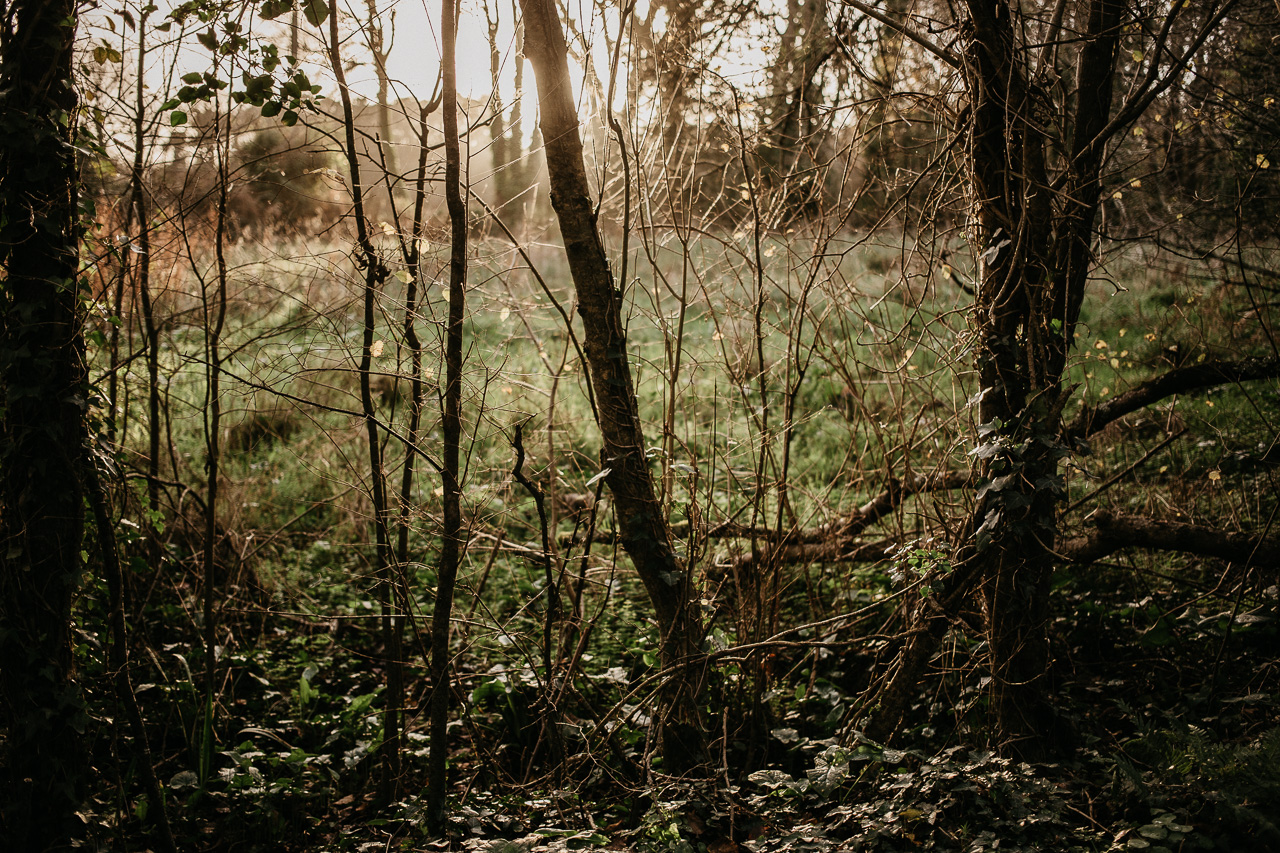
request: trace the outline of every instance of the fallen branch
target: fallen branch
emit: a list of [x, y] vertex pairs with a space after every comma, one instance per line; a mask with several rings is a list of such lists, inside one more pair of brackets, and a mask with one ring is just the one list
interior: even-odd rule
[[1230, 362], [1211, 362], [1185, 367], [1176, 368], [1094, 406], [1086, 406], [1065, 430], [1067, 439], [1084, 439], [1095, 434], [1115, 420], [1173, 395], [1211, 388], [1220, 385], [1280, 377], [1280, 358], [1259, 359], [1253, 358]]
[[[923, 493], [954, 490], [975, 484], [978, 478], [970, 471], [945, 471], [933, 474], [915, 474], [903, 481], [891, 479], [888, 487], [851, 513], [814, 528], [779, 532], [773, 528], [755, 527], [728, 522], [708, 528], [706, 535], [710, 538], [753, 538], [790, 545], [812, 545], [844, 547], [854, 544], [853, 539], [873, 524], [892, 513], [909, 497]], [[682, 536], [685, 528], [678, 527]]]
[[897, 544], [895, 540], [880, 540], [872, 542], [846, 538], [812, 543], [788, 543], [760, 548], [756, 554], [746, 553], [733, 559], [728, 565], [717, 566], [717, 570], [734, 573], [744, 573], [753, 571], [757, 563], [776, 565], [787, 564], [805, 564], [827, 562], [868, 563], [885, 559], [887, 551]]
[[1273, 570], [1280, 566], [1280, 536], [1230, 532], [1193, 524], [1155, 520], [1141, 517], [1099, 512], [1092, 517], [1095, 528], [1091, 533], [1062, 542], [1056, 551], [1070, 562], [1083, 563], [1096, 561], [1124, 548], [1142, 548], [1150, 550], [1173, 551], [1217, 558], [1233, 562], [1269, 567]]

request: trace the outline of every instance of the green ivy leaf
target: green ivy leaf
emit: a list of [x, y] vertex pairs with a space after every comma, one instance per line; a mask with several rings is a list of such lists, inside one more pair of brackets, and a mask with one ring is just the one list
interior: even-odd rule
[[169, 782], [169, 787], [178, 790], [190, 788], [195, 788], [199, 786], [199, 780], [197, 775], [191, 771], [180, 771], [171, 778]]
[[94, 60], [97, 64], [102, 65], [109, 63], [120, 63], [122, 60], [121, 54], [115, 49], [106, 45], [101, 45], [94, 48], [93, 53]]
[[293, 9], [293, 0], [266, 0], [262, 4], [259, 10], [259, 17], [265, 20], [271, 20]]
[[318, 27], [327, 19], [329, 12], [328, 3], [323, 0], [303, 0], [302, 10], [305, 18], [311, 24]]
[[188, 117], [186, 112], [179, 110], [174, 110], [170, 115], [170, 125], [174, 127], [185, 125], [187, 123]]

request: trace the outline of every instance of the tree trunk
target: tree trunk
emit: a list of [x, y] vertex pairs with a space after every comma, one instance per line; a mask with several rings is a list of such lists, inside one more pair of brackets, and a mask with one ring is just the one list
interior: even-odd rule
[[567, 48], [556, 6], [547, 0], [521, 0], [525, 27], [525, 53], [536, 73], [552, 203], [557, 215], [584, 326], [584, 352], [595, 397], [608, 472], [606, 480], [614, 498], [620, 538], [650, 598], [661, 635], [660, 650], [663, 667], [674, 667], [663, 693], [665, 723], [660, 734], [667, 763], [695, 760], [704, 752], [697, 709], [706, 671], [706, 655], [701, 651], [702, 627], [695, 607], [691, 579], [674, 551], [670, 530], [657, 499], [646, 455], [621, 312], [622, 295], [609, 269], [591, 200], [567, 60]]
[[447, 780], [447, 730], [452, 687], [449, 678], [451, 612], [458, 570], [461, 562], [464, 533], [461, 512], [461, 415], [464, 319], [467, 266], [467, 212], [461, 185], [462, 170], [458, 118], [456, 51], [458, 0], [442, 0], [442, 105], [446, 164], [444, 189], [451, 228], [450, 267], [445, 354], [446, 374], [441, 425], [443, 434], [443, 523], [441, 549], [432, 622], [432, 651], [431, 742], [427, 818], [431, 833], [442, 836], [445, 831]]
[[985, 480], [974, 518], [975, 546], [984, 566], [979, 582], [991, 663], [991, 704], [1003, 750], [1029, 760], [1049, 760], [1064, 749], [1066, 733], [1052, 707], [1049, 694], [1048, 591], [1053, 565], [1058, 503], [1063, 491], [1058, 462], [1070, 452], [1062, 441], [1062, 408], [1066, 401], [1061, 382], [1090, 263], [1089, 242], [1096, 213], [1101, 150], [1095, 137], [1109, 116], [1119, 6], [1112, 0], [1091, 0], [1085, 46], [1079, 53], [1073, 142], [1067, 149], [1062, 190], [1049, 179], [1046, 162], [1055, 148], [1042, 110], [1047, 98], [1035, 89], [1006, 4], [973, 0], [968, 5], [970, 34], [962, 65], [972, 107], [971, 177], [976, 210], [980, 272], [975, 310], [982, 432], [978, 452]]
[[328, 58], [336, 80], [342, 107], [345, 154], [349, 176], [353, 218], [356, 226], [359, 264], [364, 270], [362, 351], [359, 366], [361, 410], [366, 430], [375, 540], [374, 571], [380, 597], [384, 646], [383, 661], [386, 671], [383, 718], [383, 740], [379, 750], [379, 777], [377, 799], [384, 805], [399, 797], [402, 783], [402, 742], [403, 672], [401, 601], [404, 595], [403, 584], [395, 565], [390, 536], [391, 520], [387, 497], [385, 472], [371, 385], [372, 354], [376, 324], [376, 297], [389, 273], [373, 245], [365, 212], [362, 179], [355, 139], [355, 119], [349, 90], [346, 82], [339, 37], [337, 0], [329, 0]]
[[40, 851], [66, 846], [76, 827], [75, 813], [83, 794], [87, 767], [80, 733], [86, 721], [78, 688], [73, 679], [70, 634], [72, 600], [80, 578], [84, 517], [82, 469], [86, 383], [78, 283], [78, 227], [76, 157], [72, 143], [76, 97], [71, 81], [76, 5], [72, 0], [16, 0], [8, 5], [0, 40], [0, 121], [5, 143], [0, 148], [0, 265], [5, 279], [0, 292], [0, 391], [3, 395], [0, 428], [0, 724], [6, 734], [0, 760], [0, 833], [11, 850]]

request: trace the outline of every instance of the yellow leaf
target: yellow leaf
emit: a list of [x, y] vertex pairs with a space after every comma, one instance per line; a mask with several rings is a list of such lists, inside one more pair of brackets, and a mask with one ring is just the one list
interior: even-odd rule
[[371, 357], [375, 358], [380, 357], [384, 349], [384, 342], [381, 340], [377, 340], [372, 343], [370, 350]]

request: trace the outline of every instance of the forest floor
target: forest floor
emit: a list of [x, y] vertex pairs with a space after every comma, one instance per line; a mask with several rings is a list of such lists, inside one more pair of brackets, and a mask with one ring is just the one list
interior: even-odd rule
[[[1275, 567], [1133, 551], [1056, 571], [1051, 599], [1052, 702], [1076, 739], [1059, 764], [1028, 766], [1000, 756], [988, 716], [981, 614], [960, 615], [891, 744], [868, 742], [857, 723], [895, 650], [901, 596], [929, 593], [903, 580], [946, 559], [933, 540], [965, 505], [951, 494], [921, 495], [882, 522], [882, 533], [907, 549], [879, 560], [783, 564], [749, 596], [733, 572], [751, 543], [681, 539], [682, 556], [696, 566], [709, 652], [718, 657], [701, 716], [710, 758], [697, 772], [669, 774], [653, 741], [658, 640], [643, 590], [614, 543], [607, 501], [596, 503], [601, 467], [580, 371], [552, 298], [496, 252], [470, 297], [466, 504], [472, 535], [455, 608], [448, 838], [426, 833], [427, 621], [434, 602], [439, 492], [435, 475], [420, 473], [406, 503], [412, 546], [405, 567], [404, 771], [390, 802], [376, 801], [387, 667], [380, 616], [386, 591], [374, 575], [356, 376], [356, 291], [334, 280], [346, 257], [303, 246], [289, 259], [238, 246], [229, 260], [245, 286], [228, 321], [215, 613], [217, 678], [211, 727], [204, 721], [203, 519], [196, 495], [203, 487], [206, 331], [177, 319], [163, 332], [169, 473], [164, 514], [150, 511], [142, 487], [120, 495], [134, 684], [180, 849], [216, 853], [465, 849], [517, 853], [603, 848], [659, 853], [773, 853], [777, 851], [1280, 851], [1280, 580]], [[973, 440], [962, 269], [921, 283], [891, 248], [863, 245], [800, 260], [786, 256], [796, 241], [769, 238], [768, 292], [727, 239], [683, 247], [708, 277], [678, 301], [664, 279], [683, 259], [654, 250], [630, 294], [641, 409], [653, 414], [651, 450], [672, 524], [781, 519], [779, 477], [785, 476], [792, 522], [813, 529], [856, 508], [907, 472], [967, 470]], [[1100, 509], [1197, 522], [1232, 531], [1270, 530], [1280, 492], [1280, 391], [1271, 383], [1190, 393], [1112, 425], [1065, 466], [1064, 536]], [[1264, 345], [1243, 295], [1207, 271], [1173, 276], [1137, 255], [1107, 274], [1125, 288], [1087, 304], [1069, 378], [1083, 406], [1175, 365], [1247, 354]], [[138, 755], [104, 670], [108, 598], [103, 581], [90, 580], [80, 601], [78, 650], [98, 784], [84, 810], [89, 850], [156, 850], [155, 813], [140, 790]], [[379, 330], [379, 417], [404, 430], [407, 356], [397, 337], [393, 283]], [[512, 480], [514, 423], [530, 423], [528, 471], [554, 499], [555, 585], [546, 584], [533, 501]], [[146, 440], [143, 375], [125, 376], [122, 467], [137, 466]], [[198, 302], [175, 289], [161, 301], [175, 318], [198, 317]], [[421, 310], [431, 320], [444, 306], [437, 288]], [[595, 546], [584, 558], [581, 531], [595, 523]], [[429, 382], [442, 371], [432, 354], [422, 372]], [[388, 440], [390, 471], [407, 458]], [[423, 443], [439, 440], [429, 413]], [[568, 280], [548, 259], [546, 279]]]

